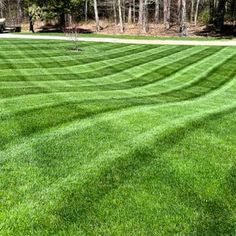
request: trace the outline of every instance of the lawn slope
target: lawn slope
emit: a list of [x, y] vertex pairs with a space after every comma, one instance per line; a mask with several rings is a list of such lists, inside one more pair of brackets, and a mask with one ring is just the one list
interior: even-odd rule
[[70, 49], [74, 46], [70, 42], [57, 41], [1, 40], [0, 45], [0, 223], [0, 235], [194, 235], [234, 235], [236, 231], [236, 59], [236, 47], [183, 46], [133, 45], [97, 43], [80, 43], [81, 51], [75, 52]]

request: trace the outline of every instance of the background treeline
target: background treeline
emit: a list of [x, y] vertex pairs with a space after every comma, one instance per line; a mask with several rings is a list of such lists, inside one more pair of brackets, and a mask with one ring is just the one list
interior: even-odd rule
[[139, 26], [141, 31], [148, 32], [150, 23], [155, 24], [164, 24], [167, 31], [173, 25], [178, 25], [182, 35], [188, 35], [188, 25], [196, 25], [199, 23], [213, 26], [217, 32], [223, 32], [225, 23], [235, 25], [236, 19], [236, 0], [0, 0], [0, 17], [5, 17], [19, 21], [26, 17], [30, 18], [31, 23], [39, 19], [47, 22], [54, 21], [62, 28], [75, 22], [93, 20], [96, 22], [96, 30], [100, 32], [100, 19], [106, 19], [113, 22], [119, 27], [120, 32], [124, 32], [126, 24], [135, 24]]

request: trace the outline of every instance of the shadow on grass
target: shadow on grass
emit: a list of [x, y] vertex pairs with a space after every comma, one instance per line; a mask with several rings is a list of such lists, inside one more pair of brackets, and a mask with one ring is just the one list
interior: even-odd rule
[[[157, 178], [166, 185], [171, 187], [176, 195], [185, 206], [195, 209], [199, 214], [198, 221], [193, 223], [191, 231], [197, 235], [234, 235], [236, 229], [233, 220], [233, 212], [229, 205], [228, 199], [204, 199], [195, 192], [193, 185], [188, 179], [184, 180], [171, 168], [168, 160], [162, 159], [162, 154], [176, 146], [178, 144], [192, 132], [200, 128], [207, 123], [221, 118], [236, 111], [235, 107], [225, 111], [223, 111], [205, 116], [198, 120], [188, 122], [184, 126], [174, 127], [168, 131], [161, 137], [153, 137], [151, 143], [147, 146], [139, 146], [125, 154], [111, 164], [107, 166], [99, 173], [92, 175], [89, 180], [80, 187], [76, 184], [67, 188], [63, 192], [64, 198], [60, 207], [51, 213], [59, 219], [58, 228], [48, 229], [60, 232], [61, 228], [60, 225], [67, 227], [71, 225], [77, 225], [89, 234], [92, 229], [88, 229], [88, 225], [95, 225], [99, 226], [99, 216], [97, 210], [97, 206], [108, 194], [117, 189], [123, 184], [133, 178], [138, 171], [145, 166], [149, 166], [152, 161], [157, 159], [160, 167]], [[236, 176], [235, 167], [230, 170], [227, 182], [231, 187], [232, 195], [235, 196], [235, 190]], [[40, 158], [41, 154], [45, 155], [44, 151], [37, 148], [38, 158]]]

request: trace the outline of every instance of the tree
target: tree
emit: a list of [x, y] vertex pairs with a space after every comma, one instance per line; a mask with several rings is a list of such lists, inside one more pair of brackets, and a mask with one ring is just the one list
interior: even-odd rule
[[98, 11], [97, 0], [94, 0], [94, 9], [95, 17], [96, 27], [96, 31], [99, 32], [100, 31], [99, 18]]
[[155, 23], [158, 24], [159, 24], [160, 16], [159, 18], [160, 4], [160, 0], [155, 0]]
[[186, 22], [186, 0], [180, 0], [180, 32], [181, 36], [188, 36], [188, 32]]
[[164, 22], [166, 30], [169, 30], [170, 28], [170, 0], [163, 0], [164, 2]]
[[3, 18], [3, 10], [5, 9], [6, 5], [6, 1], [4, 0], [0, 0], [0, 17]]
[[30, 30], [33, 34], [35, 32], [34, 27], [34, 23], [37, 19], [41, 17], [42, 11], [41, 13], [41, 8], [40, 8], [34, 4], [29, 7], [28, 8], [29, 24], [30, 22], [29, 32]]
[[[129, 24], [136, 23], [137, 19], [140, 32], [148, 32], [149, 21], [158, 24], [164, 23], [166, 30], [169, 30], [171, 23], [174, 25], [178, 24], [180, 27], [180, 32], [181, 36], [187, 35], [187, 24], [188, 22], [197, 24], [199, 15], [204, 13], [205, 19], [210, 19], [208, 23], [214, 25], [218, 32], [223, 32], [223, 27], [227, 16], [227, 25], [236, 21], [236, 0], [163, 0], [82, 0], [0, 0], [0, 18], [4, 15], [8, 18], [21, 18], [22, 13], [21, 10], [26, 10], [21, 7], [23, 1], [25, 6], [30, 7], [35, 6], [40, 8], [41, 12], [40, 19], [48, 22], [51, 20], [55, 21], [60, 28], [63, 29], [65, 25], [72, 24], [72, 20], [83, 20], [87, 21], [89, 18], [95, 18], [96, 26], [96, 31], [100, 31], [99, 18], [100, 15], [109, 20], [113, 21], [115, 25], [119, 25], [120, 32], [124, 32], [126, 20]], [[32, 14], [29, 16], [31, 27], [32, 32], [34, 20]], [[90, 13], [94, 12], [94, 17]], [[209, 10], [209, 14], [205, 13]], [[161, 17], [163, 17], [163, 21], [161, 21]]]
[[147, 33], [148, 29], [148, 0], [144, 0], [143, 12], [143, 16], [142, 19], [143, 17], [142, 28], [144, 33]]
[[21, 19], [22, 17], [22, 11], [21, 4], [21, 0], [17, 0], [17, 15], [18, 17], [16, 18]]
[[195, 27], [197, 24], [198, 14], [199, 8], [200, 0], [197, 0], [195, 13], [194, 20]]
[[119, 18], [120, 30], [122, 34], [124, 31], [123, 16], [122, 15], [121, 0], [118, 0], [118, 4]]
[[116, 4], [116, 0], [112, 0], [114, 1], [112, 2], [113, 8], [114, 20], [116, 27], [117, 25], [117, 13]]
[[133, 22], [135, 25], [136, 21], [136, 5], [135, 2], [136, 4], [135, 0], [133, 0]]
[[85, 8], [84, 10], [85, 22], [89, 21], [88, 20], [88, 0], [85, 0], [85, 7], [84, 5]]
[[129, 4], [128, 13], [128, 23], [131, 24], [132, 22], [132, 0], [129, 0]]
[[224, 24], [225, 10], [226, 0], [219, 0], [218, 5], [216, 12], [216, 16], [215, 25], [217, 29], [221, 32], [222, 32]]
[[139, 26], [141, 26], [143, 22], [143, 9], [144, 11], [143, 6], [143, 0], [139, 0], [139, 18], [138, 22]]
[[194, 19], [193, 15], [194, 17], [194, 9], [195, 1], [193, 0], [191, 0], [191, 6], [190, 17], [190, 21], [192, 24], [193, 21], [193, 17]]

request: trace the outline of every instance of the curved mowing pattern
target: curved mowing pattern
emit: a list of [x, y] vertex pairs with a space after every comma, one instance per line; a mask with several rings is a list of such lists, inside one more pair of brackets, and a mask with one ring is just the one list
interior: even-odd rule
[[236, 119], [236, 49], [232, 47], [131, 45], [88, 43], [80, 43], [81, 52], [72, 52], [70, 42], [1, 40], [0, 47], [0, 235], [198, 235], [234, 235], [236, 231]]

